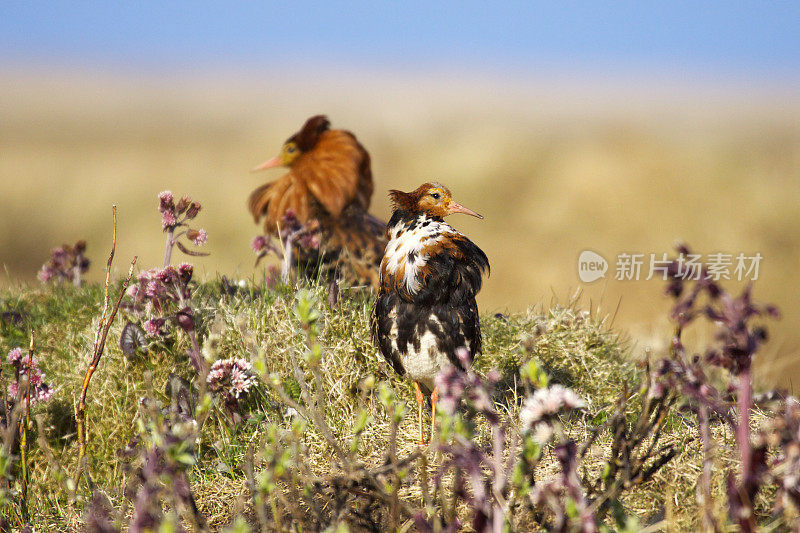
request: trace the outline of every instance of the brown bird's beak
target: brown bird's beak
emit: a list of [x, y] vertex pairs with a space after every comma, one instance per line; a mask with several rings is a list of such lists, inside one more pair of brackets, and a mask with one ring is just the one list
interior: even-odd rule
[[461, 213], [473, 216], [483, 220], [483, 216], [457, 203], [454, 202], [449, 205], [448, 210], [449, 214], [457, 213]]
[[276, 156], [262, 163], [251, 169], [251, 172], [261, 171], [262, 170], [275, 167], [282, 166], [282, 161], [280, 157]]

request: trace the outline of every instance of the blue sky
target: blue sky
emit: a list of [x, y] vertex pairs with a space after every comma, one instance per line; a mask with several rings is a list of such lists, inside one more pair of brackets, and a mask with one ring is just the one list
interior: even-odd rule
[[218, 68], [307, 68], [314, 65], [371, 69], [537, 72], [599, 70], [660, 70], [677, 73], [707, 73], [749, 77], [796, 77], [800, 71], [800, 2], [699, 2], [669, 1], [593, 2], [589, 1], [525, 2], [342, 1], [321, 3], [291, 2], [168, 2], [145, 0], [134, 2], [54, 1], [3, 2], [0, 6], [0, 63], [156, 69], [204, 70]]

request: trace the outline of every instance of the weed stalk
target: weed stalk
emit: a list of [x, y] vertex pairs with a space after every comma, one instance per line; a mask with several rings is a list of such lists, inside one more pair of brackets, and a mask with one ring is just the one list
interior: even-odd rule
[[112, 205], [113, 221], [112, 245], [106, 268], [106, 275], [104, 287], [104, 302], [103, 311], [96, 332], [91, 359], [84, 378], [76, 412], [76, 419], [79, 447], [75, 481], [78, 482], [85, 465], [86, 441], [85, 413], [86, 409], [86, 398], [90, 381], [101, 359], [109, 331], [131, 279], [137, 258], [136, 256], [132, 259], [127, 277], [124, 281], [118, 297], [112, 309], [109, 291], [112, 265], [115, 253], [117, 237], [117, 205]]

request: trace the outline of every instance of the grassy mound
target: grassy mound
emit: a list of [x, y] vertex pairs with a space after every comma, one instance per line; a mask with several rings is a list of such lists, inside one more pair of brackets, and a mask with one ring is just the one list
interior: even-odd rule
[[[361, 468], [376, 471], [387, 463], [388, 449], [396, 458], [413, 457], [401, 474], [384, 481], [395, 484], [400, 528], [407, 530], [420, 522], [401, 509], [432, 509], [424, 494], [447, 455], [429, 448], [420, 455], [416, 440], [416, 406], [411, 385], [394, 374], [369, 338], [370, 292], [346, 291], [336, 308], [327, 307], [325, 288], [311, 287], [306, 296], [316, 302], [318, 336], [311, 336], [298, 313], [296, 291], [285, 286], [270, 290], [210, 281], [197, 287], [192, 298], [200, 342], [207, 360], [242, 358], [252, 363], [261, 384], [236, 406], [243, 419], [235, 425], [223, 400], [215, 395], [202, 420], [186, 476], [199, 512], [212, 530], [229, 526], [237, 516], [253, 526], [264, 519], [276, 528], [298, 525], [297, 516], [326, 516], [328, 523], [308, 522], [305, 529], [324, 529], [339, 522], [360, 530], [381, 514], [381, 500], [342, 499], [343, 510], [323, 509], [316, 515], [293, 499], [292, 478], [286, 476], [278, 450], [302, 459], [302, 476], [296, 479], [329, 498], [337, 486], [330, 476], [337, 470], [350, 476], [318, 423], [307, 423], [275, 390], [304, 406], [305, 402], [298, 376], [302, 376], [336, 442], [347, 448], [343, 453]], [[0, 346], [4, 354], [16, 346], [27, 347], [29, 328], [34, 332], [35, 351], [49, 383], [57, 388], [53, 400], [33, 407], [35, 445], [31, 446], [28, 506], [36, 531], [81, 530], [93, 492], [104, 495], [112, 512], [128, 517], [135, 513], [135, 500], [127, 490], [137, 474], [121, 453], [148, 423], [145, 406], [175, 404], [165, 390], [172, 374], [200, 386], [187, 354], [191, 344], [180, 330], [150, 345], [148, 352], [127, 357], [120, 352], [119, 337], [127, 316], [123, 309], [110, 331], [106, 350], [89, 388], [87, 418], [88, 446], [85, 476], [73, 492], [78, 449], [72, 408], [83, 381], [103, 299], [102, 288], [93, 285], [77, 288], [62, 286], [12, 289], [0, 295], [2, 318]], [[482, 317], [484, 353], [474, 364], [479, 377], [496, 368], [500, 374], [491, 396], [512, 444], [520, 431], [519, 412], [526, 389], [519, 371], [533, 358], [553, 382], [568, 386], [586, 401], [586, 409], [563, 419], [564, 432], [578, 443], [587, 442], [594, 429], [611, 416], [621, 396], [626, 396], [628, 415], [641, 403], [641, 369], [630, 360], [625, 343], [599, 319], [576, 309], [556, 306], [547, 311]], [[699, 514], [694, 488], [703, 462], [695, 426], [678, 415], [670, 415], [662, 428], [659, 445], [673, 445], [676, 456], [642, 484], [626, 487], [618, 503], [622, 513], [643, 523], [665, 519], [681, 528], [696, 526]], [[585, 453], [579, 474], [585, 479], [600, 479], [613, 451], [614, 435], [607, 429], [598, 433]], [[546, 448], [536, 472], [537, 481], [558, 475], [559, 461]], [[550, 515], [519, 511], [518, 528], [547, 528]], [[479, 448], [491, 449], [492, 427], [478, 420], [473, 439]], [[719, 461], [729, 461], [725, 449], [734, 439], [718, 424]], [[451, 512], [465, 523], [468, 510], [461, 502]], [[724, 491], [722, 475], [714, 475], [714, 494]], [[318, 362], [310, 355], [316, 342], [321, 347]], [[399, 419], [393, 446], [393, 416]], [[13, 476], [8, 494], [15, 495]], [[396, 399], [387, 404], [386, 391]], [[4, 366], [4, 389], [9, 375]], [[272, 514], [257, 516], [264, 508]], [[316, 363], [319, 373], [308, 370]]]

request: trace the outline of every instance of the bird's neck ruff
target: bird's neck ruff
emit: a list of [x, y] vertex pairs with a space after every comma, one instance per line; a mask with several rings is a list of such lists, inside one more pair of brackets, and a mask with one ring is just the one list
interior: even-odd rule
[[346, 207], [354, 203], [364, 210], [368, 208], [373, 190], [368, 154], [350, 133], [342, 130], [326, 130], [319, 137], [314, 150], [303, 154], [298, 157], [284, 176], [255, 190], [251, 195], [249, 206], [255, 220], [265, 217], [264, 226], [267, 233], [276, 233], [282, 218], [290, 208], [300, 223], [305, 224], [309, 219], [330, 217], [338, 218]]
[[381, 285], [414, 296], [419, 292], [425, 276], [430, 274], [427, 263], [431, 257], [444, 251], [452, 239], [465, 237], [440, 218], [421, 213], [416, 214], [399, 210], [394, 213], [387, 229], [390, 241], [387, 245], [381, 267]]

